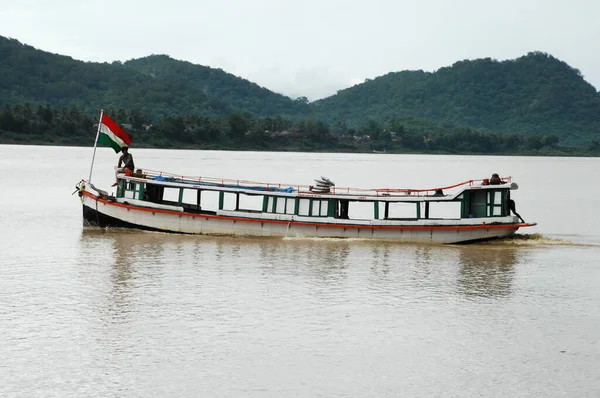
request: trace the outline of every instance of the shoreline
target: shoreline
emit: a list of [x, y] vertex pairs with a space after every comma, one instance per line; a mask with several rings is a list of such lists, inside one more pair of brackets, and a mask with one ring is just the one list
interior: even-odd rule
[[[453, 155], [476, 156], [497, 156], [501, 157], [512, 156], [555, 157], [575, 157], [580, 158], [584, 157], [593, 158], [600, 157], [600, 150], [595, 151], [574, 149], [567, 147], [564, 151], [559, 147], [550, 151], [529, 151], [505, 152], [477, 152], [443, 151], [436, 150], [428, 151], [417, 151], [405, 149], [388, 149], [384, 152], [366, 148], [357, 148], [355, 151], [348, 148], [323, 148], [319, 149], [298, 147], [268, 147], [248, 146], [246, 142], [245, 149], [239, 147], [227, 145], [171, 145], [161, 147], [144, 143], [140, 143], [134, 147], [141, 149], [197, 150], [221, 151], [244, 152], [289, 152], [312, 153], [349, 153], [383, 155]], [[87, 145], [77, 142], [54, 142], [42, 141], [24, 142], [17, 140], [4, 140], [0, 136], [0, 145], [37, 146], [72, 147], [93, 148], [93, 145]]]

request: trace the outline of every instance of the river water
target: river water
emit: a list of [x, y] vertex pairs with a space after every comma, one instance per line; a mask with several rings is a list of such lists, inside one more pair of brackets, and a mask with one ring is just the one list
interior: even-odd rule
[[[285, 397], [512, 396], [600, 396], [600, 184], [589, 182], [600, 166], [600, 159], [578, 158], [276, 153], [131, 149], [137, 167], [196, 175], [309, 185], [315, 177], [328, 176], [339, 186], [429, 188], [499, 174], [513, 177], [521, 189], [512, 193], [523, 219], [539, 223], [508, 241], [462, 246], [418, 245], [352, 240], [228, 238], [83, 228], [79, 198], [72, 194], [78, 181], [89, 176], [92, 148], [0, 146], [0, 397], [69, 396]], [[92, 181], [109, 191], [117, 156], [108, 148], [98, 148]]]

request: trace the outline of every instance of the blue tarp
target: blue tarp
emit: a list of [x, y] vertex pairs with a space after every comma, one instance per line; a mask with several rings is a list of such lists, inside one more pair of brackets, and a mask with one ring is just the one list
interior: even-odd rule
[[153, 178], [156, 181], [173, 181], [174, 179], [173, 177], [157, 176]]

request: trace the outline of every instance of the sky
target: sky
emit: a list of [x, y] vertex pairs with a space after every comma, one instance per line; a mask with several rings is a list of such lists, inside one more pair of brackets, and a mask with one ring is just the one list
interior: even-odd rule
[[293, 98], [304, 96], [311, 101], [332, 95], [339, 90], [390, 72], [413, 70], [433, 71], [461, 60], [491, 57], [498, 60], [514, 59], [533, 51], [546, 52], [580, 70], [586, 80], [599, 90], [600, 81], [600, 0], [507, 0], [499, 1], [477, 0], [141, 0], [0, 0], [0, 36], [10, 37], [39, 49], [85, 61], [100, 62], [125, 61], [154, 54], [166, 54], [176, 59], [221, 69]]

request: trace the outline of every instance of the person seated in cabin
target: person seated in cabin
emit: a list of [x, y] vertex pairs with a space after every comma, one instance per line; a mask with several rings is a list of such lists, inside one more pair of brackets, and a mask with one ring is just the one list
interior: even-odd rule
[[[122, 148], [122, 155], [119, 157], [118, 164], [115, 170], [115, 176], [121, 173], [128, 173], [126, 172], [132, 173], [135, 168], [133, 157], [128, 151], [128, 147], [126, 146]], [[118, 183], [118, 178], [112, 186], [116, 186]]]
[[436, 190], [433, 196], [444, 196], [443, 190], [441, 189], [437, 189], [439, 190]]
[[500, 185], [505, 183], [499, 176], [497, 173], [493, 173], [491, 178], [489, 180], [489, 185]]

